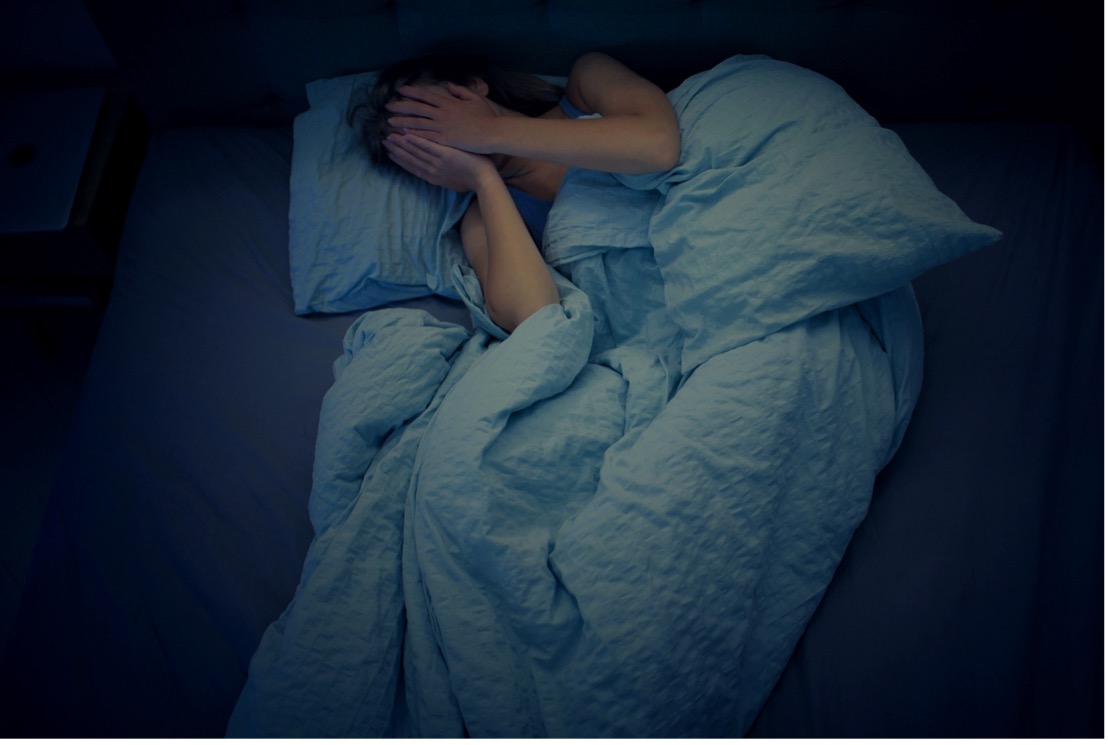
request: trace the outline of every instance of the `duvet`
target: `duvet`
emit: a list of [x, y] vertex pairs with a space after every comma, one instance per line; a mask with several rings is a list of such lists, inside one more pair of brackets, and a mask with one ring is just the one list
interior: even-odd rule
[[[474, 331], [410, 309], [368, 311], [351, 326], [320, 416], [310, 511], [315, 533], [294, 599], [263, 636], [227, 731], [234, 736], [722, 736], [744, 734], [781, 672], [868, 506], [875, 476], [896, 450], [919, 391], [922, 348], [920, 319], [908, 281], [926, 252], [932, 264], [995, 239], [994, 231], [970, 223], [936, 191], [896, 140], [822, 77], [771, 60], [741, 56], [690, 80], [671, 94], [686, 147], [677, 169], [645, 180], [572, 170], [550, 216], [545, 248], [561, 297], [506, 336], [487, 319], [473, 273], [457, 265], [452, 282], [474, 315]], [[757, 99], [768, 75], [794, 94], [776, 98], [763, 126], [718, 109]], [[799, 154], [798, 147], [814, 147], [824, 158], [856, 153], [835, 167]], [[898, 177], [896, 189], [880, 176], [853, 177], [850, 168]]]

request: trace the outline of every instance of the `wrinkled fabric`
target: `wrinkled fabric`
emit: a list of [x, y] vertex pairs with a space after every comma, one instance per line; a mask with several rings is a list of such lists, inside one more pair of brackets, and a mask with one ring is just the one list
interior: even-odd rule
[[883, 325], [904, 333], [895, 365], [861, 313], [852, 307], [829, 312], [713, 358], [682, 380], [679, 340], [662, 304], [642, 309], [636, 328], [626, 302], [637, 296], [650, 304], [663, 296], [661, 281], [642, 282], [652, 262], [646, 248], [594, 257], [574, 273], [620, 310], [600, 317], [585, 292], [562, 280], [562, 305], [543, 308], [504, 340], [437, 321], [421, 311], [379, 310], [361, 318], [349, 334], [321, 415], [311, 513], [316, 532], [295, 599], [262, 639], [228, 733], [282, 736], [624, 736], [742, 734], [770, 690], [868, 505], [874, 477], [894, 449], [914, 401], [913, 302], [873, 301], [899, 313]]

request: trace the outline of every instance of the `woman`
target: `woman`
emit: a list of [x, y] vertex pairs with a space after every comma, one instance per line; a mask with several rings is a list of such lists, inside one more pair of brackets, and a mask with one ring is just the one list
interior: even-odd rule
[[[459, 191], [472, 191], [476, 196], [459, 224], [463, 247], [482, 287], [490, 319], [509, 333], [539, 308], [559, 302], [558, 293], [536, 243], [536, 220], [543, 220], [569, 166], [629, 174], [668, 170], [678, 161], [680, 145], [676, 116], [664, 92], [614, 59], [602, 53], [588, 53], [577, 60], [570, 71], [561, 103], [553, 88], [534, 78], [509, 80], [507, 86], [497, 70], [472, 66], [473, 59], [438, 57], [406, 62], [383, 72], [368, 113], [367, 138], [392, 162], [431, 184]], [[529, 227], [519, 209], [529, 198], [543, 205]], [[511, 94], [530, 85], [531, 93]], [[600, 118], [578, 119], [587, 114], [601, 114]]]

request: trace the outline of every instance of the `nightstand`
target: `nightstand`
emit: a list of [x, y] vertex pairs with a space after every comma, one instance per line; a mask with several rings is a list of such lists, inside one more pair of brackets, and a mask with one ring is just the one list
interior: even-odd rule
[[130, 197], [146, 150], [147, 130], [141, 113], [127, 92], [105, 87], [85, 87], [69, 89], [0, 93], [0, 233], [0, 307], [103, 304], [110, 290], [116, 251]]

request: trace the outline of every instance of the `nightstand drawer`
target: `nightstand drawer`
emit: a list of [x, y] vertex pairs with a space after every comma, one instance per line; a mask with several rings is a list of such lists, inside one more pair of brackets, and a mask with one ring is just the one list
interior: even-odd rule
[[0, 127], [0, 300], [13, 305], [25, 300], [36, 304], [75, 294], [93, 294], [104, 300], [110, 287], [116, 249], [137, 174], [146, 151], [147, 131], [141, 114], [126, 92], [103, 88], [78, 89], [0, 94], [0, 107], [9, 113]]

